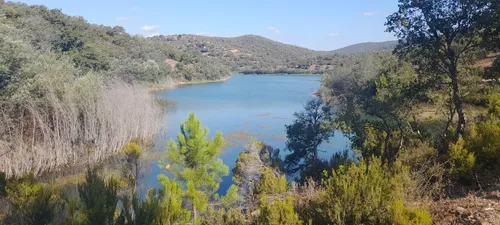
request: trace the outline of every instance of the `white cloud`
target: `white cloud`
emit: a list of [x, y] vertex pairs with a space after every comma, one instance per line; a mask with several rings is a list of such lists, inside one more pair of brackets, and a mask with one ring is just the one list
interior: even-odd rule
[[337, 33], [329, 33], [328, 36], [333, 37], [339, 36], [341, 34]]
[[280, 30], [275, 27], [269, 27], [267, 30], [277, 34], [281, 33], [280, 32]]
[[208, 36], [211, 34], [207, 32], [199, 32], [197, 33], [195, 34], [197, 35], [204, 36]]
[[152, 33], [154, 34], [142, 35], [147, 38], [152, 37], [158, 36], [161, 34], [159, 33]]
[[115, 19], [118, 21], [123, 22], [127, 22], [131, 20], [131, 18], [127, 17], [119, 17]]
[[376, 12], [366, 12], [362, 14], [367, 17], [369, 17], [374, 16], [378, 13]]
[[140, 28], [140, 29], [146, 32], [153, 32], [158, 30], [159, 28], [159, 26], [155, 25], [146, 25]]

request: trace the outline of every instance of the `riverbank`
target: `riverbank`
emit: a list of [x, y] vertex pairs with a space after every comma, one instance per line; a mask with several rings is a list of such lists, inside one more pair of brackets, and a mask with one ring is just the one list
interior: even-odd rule
[[227, 76], [217, 80], [202, 80], [182, 81], [176, 81], [164, 83], [156, 84], [146, 84], [147, 88], [148, 87], [151, 92], [155, 92], [168, 90], [172, 90], [178, 87], [178, 86], [187, 85], [198, 84], [215, 83], [224, 82], [232, 78], [230, 77], [232, 76]]

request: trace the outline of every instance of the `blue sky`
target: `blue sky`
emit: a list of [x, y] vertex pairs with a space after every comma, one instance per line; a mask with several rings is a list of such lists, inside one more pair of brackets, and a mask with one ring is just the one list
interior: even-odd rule
[[331, 50], [362, 42], [395, 40], [394, 35], [385, 32], [384, 23], [388, 15], [397, 10], [397, 0], [331, 0], [327, 1], [313, 0], [304, 0], [300, 1], [292, 0], [223, 0], [145, 0], [141, 1], [113, 0], [76, 0], [24, 0], [29, 4], [43, 4], [50, 8], [58, 8], [70, 15], [77, 15], [85, 17], [89, 22], [111, 26], [119, 25], [124, 27], [129, 33], [147, 36], [158, 34], [196, 34], [231, 37], [247, 34], [257, 34], [278, 41], [317, 50]]

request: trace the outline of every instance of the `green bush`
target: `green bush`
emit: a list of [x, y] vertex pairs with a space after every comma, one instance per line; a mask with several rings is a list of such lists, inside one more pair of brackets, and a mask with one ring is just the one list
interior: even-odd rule
[[210, 206], [207, 211], [206, 216], [201, 219], [201, 224], [204, 225], [243, 225], [248, 224], [245, 215], [242, 213], [240, 209], [236, 208], [231, 208], [226, 212], [227, 211], [223, 208], [219, 208], [217, 211], [213, 206]]
[[484, 116], [485, 120], [477, 125], [473, 125], [467, 137], [467, 146], [474, 154], [478, 165], [478, 169], [484, 170], [495, 171], [499, 168], [498, 163], [500, 159], [500, 94], [494, 94], [489, 97], [488, 114]]
[[14, 180], [9, 182], [6, 189], [7, 199], [11, 207], [11, 212], [5, 219], [6, 224], [34, 225], [39, 225], [49, 224], [54, 220], [59, 203], [55, 198], [52, 191], [45, 188], [40, 184], [34, 182], [32, 175], [18, 180]]
[[328, 224], [391, 224], [396, 220], [395, 215], [403, 218], [397, 218], [402, 221], [412, 221], [413, 216], [412, 209], [404, 209], [403, 213], [393, 210], [403, 210], [392, 206], [404, 198], [404, 189], [409, 180], [404, 168], [397, 161], [393, 167], [383, 164], [380, 158], [373, 157], [369, 165], [362, 159], [357, 166], [354, 162], [348, 169], [342, 168], [334, 171], [333, 175], [324, 182], [325, 188], [323, 199], [325, 199], [318, 209], [324, 217], [321, 221], [329, 221]]
[[78, 190], [83, 206], [82, 210], [86, 216], [87, 220], [85, 221], [90, 225], [109, 225], [114, 224], [115, 213], [118, 201], [117, 190], [118, 192], [118, 185], [116, 181], [112, 179], [107, 182], [96, 173], [98, 171], [89, 169], [86, 174], [85, 181], [84, 183], [78, 185]]
[[432, 218], [430, 214], [427, 210], [415, 207], [411, 208], [405, 206], [401, 200], [398, 200], [394, 202], [390, 208], [392, 220], [392, 224], [397, 225], [428, 225], [432, 224]]
[[260, 204], [258, 209], [260, 214], [255, 218], [255, 224], [260, 225], [300, 225], [304, 223], [299, 219], [299, 215], [295, 211], [292, 197], [289, 196], [282, 200], [278, 198], [274, 198], [274, 203], [270, 204], [267, 199], [267, 196], [262, 196]]
[[287, 188], [286, 176], [285, 175], [281, 175], [274, 170], [266, 167], [263, 167], [264, 170], [262, 174], [261, 178], [259, 182], [255, 183], [255, 189], [254, 193], [258, 195], [262, 195], [281, 194], [286, 192]]
[[460, 176], [467, 176], [471, 174], [476, 160], [474, 154], [474, 153], [468, 151], [465, 147], [465, 142], [463, 138], [459, 138], [459, 139], [456, 143], [452, 143], [449, 148], [448, 155], [449, 161], [450, 159], [451, 169], [452, 173], [458, 174]]

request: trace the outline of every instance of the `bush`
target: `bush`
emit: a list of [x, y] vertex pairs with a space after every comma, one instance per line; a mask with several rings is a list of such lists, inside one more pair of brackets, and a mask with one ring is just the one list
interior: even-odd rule
[[401, 200], [396, 200], [390, 208], [392, 220], [392, 224], [397, 225], [428, 225], [432, 224], [432, 218], [430, 214], [427, 210], [415, 207], [411, 208], [405, 206]]
[[39, 225], [49, 224], [54, 220], [56, 211], [59, 204], [53, 197], [53, 192], [42, 187], [42, 185], [34, 182], [31, 175], [22, 179], [9, 182], [6, 189], [8, 202], [11, 204], [11, 212], [5, 219], [6, 224]]
[[451, 172], [458, 175], [462, 177], [466, 177], [471, 175], [476, 159], [475, 158], [474, 153], [468, 151], [465, 147], [465, 142], [463, 138], [459, 138], [457, 142], [450, 145], [448, 153], [448, 157], [450, 161], [451, 167]]
[[402, 216], [401, 221], [412, 221], [413, 213], [407, 213], [409, 209], [404, 209], [405, 214], [397, 211], [393, 205], [404, 198], [404, 188], [408, 184], [409, 180], [404, 168], [397, 161], [393, 167], [386, 166], [378, 157], [373, 157], [369, 165], [362, 159], [357, 166], [354, 162], [348, 169], [341, 168], [333, 172], [333, 175], [324, 182], [325, 190], [322, 197], [324, 201], [318, 209], [324, 217], [322, 221], [329, 221], [329, 224], [390, 224], [396, 219], [394, 215]]
[[262, 196], [261, 201], [259, 208], [259, 215], [255, 219], [255, 224], [260, 225], [260, 224], [271, 225], [300, 225], [304, 223], [299, 219], [299, 215], [295, 211], [293, 203], [293, 199], [289, 196], [282, 200], [278, 198], [274, 198], [273, 204], [269, 204], [266, 196]]
[[264, 195], [281, 194], [286, 192], [287, 188], [286, 176], [285, 175], [281, 175], [274, 170], [266, 167], [263, 167], [264, 171], [260, 179], [260, 181], [255, 184], [255, 189], [254, 193], [258, 195]]
[[112, 179], [107, 182], [96, 173], [98, 171], [89, 169], [86, 174], [86, 178], [84, 183], [78, 185], [78, 190], [83, 206], [83, 211], [87, 218], [87, 223], [90, 225], [109, 225], [114, 224], [114, 220], [118, 199], [117, 193], [118, 189], [118, 183]]

